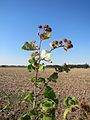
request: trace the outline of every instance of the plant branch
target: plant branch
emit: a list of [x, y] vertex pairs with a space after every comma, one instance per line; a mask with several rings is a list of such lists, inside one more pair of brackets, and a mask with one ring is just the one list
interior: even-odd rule
[[[57, 48], [64, 47], [64, 45], [61, 45], [58, 47]], [[52, 48], [50, 51], [50, 52], [56, 49], [56, 48]]]
[[40, 96], [42, 91], [44, 90], [46, 86], [50, 81], [48, 80], [43, 86], [39, 92], [37, 93], [36, 97]]

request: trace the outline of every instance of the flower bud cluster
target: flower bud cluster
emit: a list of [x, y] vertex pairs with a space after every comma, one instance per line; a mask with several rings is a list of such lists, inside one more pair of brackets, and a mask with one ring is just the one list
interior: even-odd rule
[[51, 43], [50, 42], [50, 47], [53, 49], [60, 47], [61, 47], [65, 48], [63, 49], [67, 51], [69, 49], [73, 47], [73, 45], [71, 41], [65, 38], [66, 39], [60, 40], [56, 40]]
[[52, 32], [52, 28], [50, 27], [48, 26], [50, 25], [44, 25], [44, 28], [45, 32]]
[[65, 38], [64, 40], [63, 40], [66, 45], [64, 45], [64, 50], [66, 50], [66, 51], [71, 48], [73, 47], [73, 45], [71, 41]]
[[56, 49], [54, 48], [58, 48], [61, 43], [62, 45], [62, 41], [55, 40], [55, 42], [54, 40], [51, 44], [50, 42], [50, 47]]
[[52, 29], [49, 25], [45, 24], [44, 26], [40, 25], [38, 27], [39, 31], [38, 33], [39, 37], [40, 35], [41, 30], [44, 30], [44, 33], [50, 32], [48, 33], [52, 32]]

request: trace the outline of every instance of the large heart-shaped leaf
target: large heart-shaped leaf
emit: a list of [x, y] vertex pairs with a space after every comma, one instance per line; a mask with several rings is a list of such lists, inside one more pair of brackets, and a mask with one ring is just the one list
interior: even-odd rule
[[30, 58], [28, 61], [34, 68], [37, 64], [37, 60], [35, 58]]
[[79, 106], [77, 105], [72, 105], [67, 108], [65, 110], [63, 114], [63, 116], [64, 120], [67, 120], [67, 116], [69, 112], [70, 114], [73, 110], [74, 109], [79, 108]]
[[70, 96], [64, 99], [64, 105], [67, 106], [75, 105], [79, 102], [77, 100], [74, 96]]
[[58, 99], [55, 94], [54, 90], [49, 86], [46, 86], [46, 87], [43, 94], [44, 97], [52, 100], [57, 104], [58, 104]]
[[44, 71], [45, 67], [43, 63], [41, 64], [39, 64], [39, 71]]
[[25, 43], [22, 47], [23, 50], [38, 50], [39, 48], [39, 46], [35, 46], [35, 42], [37, 42], [33, 40], [29, 43], [30, 42], [25, 42]]
[[55, 102], [52, 100], [48, 100], [40, 104], [40, 106], [42, 109], [42, 110], [46, 112], [55, 108], [56, 106]]
[[35, 69], [34, 65], [33, 67], [31, 63], [29, 66], [28, 64], [28, 68], [29, 72], [31, 72], [35, 70]]
[[58, 79], [58, 74], [59, 73], [55, 72], [51, 75], [49, 75], [51, 76], [47, 79], [54, 82], [56, 82], [56, 79]]

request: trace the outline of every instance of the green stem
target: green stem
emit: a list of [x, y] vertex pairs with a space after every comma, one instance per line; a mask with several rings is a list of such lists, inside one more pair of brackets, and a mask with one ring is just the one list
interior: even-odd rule
[[[40, 63], [40, 51], [42, 40], [40, 40], [40, 42], [39, 46], [40, 46], [38, 51], [39, 55], [38, 61], [39, 60], [37, 64], [37, 66], [35, 70], [35, 74], [36, 80], [37, 82], [38, 76], [38, 71], [39, 67], [38, 66]], [[36, 81], [34, 84], [34, 95], [35, 95], [33, 103], [33, 110], [36, 106], [36, 99], [37, 98], [36, 94], [37, 96], [36, 91], [37, 93], [36, 88]]]
[[48, 84], [50, 81], [47, 81], [43, 86], [39, 92], [37, 93], [36, 97], [40, 96], [42, 93], [42, 92]]
[[[60, 47], [56, 47], [58, 48], [63, 47], [65, 46], [63, 45], [58, 46]], [[54, 48], [53, 47], [50, 51], [50, 52], [54, 50], [55, 49], [57, 48]]]

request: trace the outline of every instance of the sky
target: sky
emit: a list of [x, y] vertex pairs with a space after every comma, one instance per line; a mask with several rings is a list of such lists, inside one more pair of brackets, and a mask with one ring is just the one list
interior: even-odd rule
[[70, 64], [86, 64], [84, 63], [90, 64], [90, 13], [90, 0], [0, 0], [0, 65], [26, 65], [28, 64], [28, 60], [30, 57], [31, 52], [27, 51], [23, 51], [21, 48], [25, 42], [26, 41], [36, 40], [37, 45], [39, 41], [39, 39], [37, 35], [38, 25], [41, 24], [41, 25], [48, 24], [51, 26], [52, 30], [52, 34], [50, 39], [48, 40], [43, 41], [42, 45], [42, 49], [49, 49], [49, 43], [53, 41], [54, 40], [62, 40], [63, 38], [67, 38], [71, 40], [73, 43], [74, 47], [67, 52], [66, 52], [62, 49], [57, 49], [53, 52], [51, 56], [54, 65], [55, 64], [61, 64], [65, 63]]

